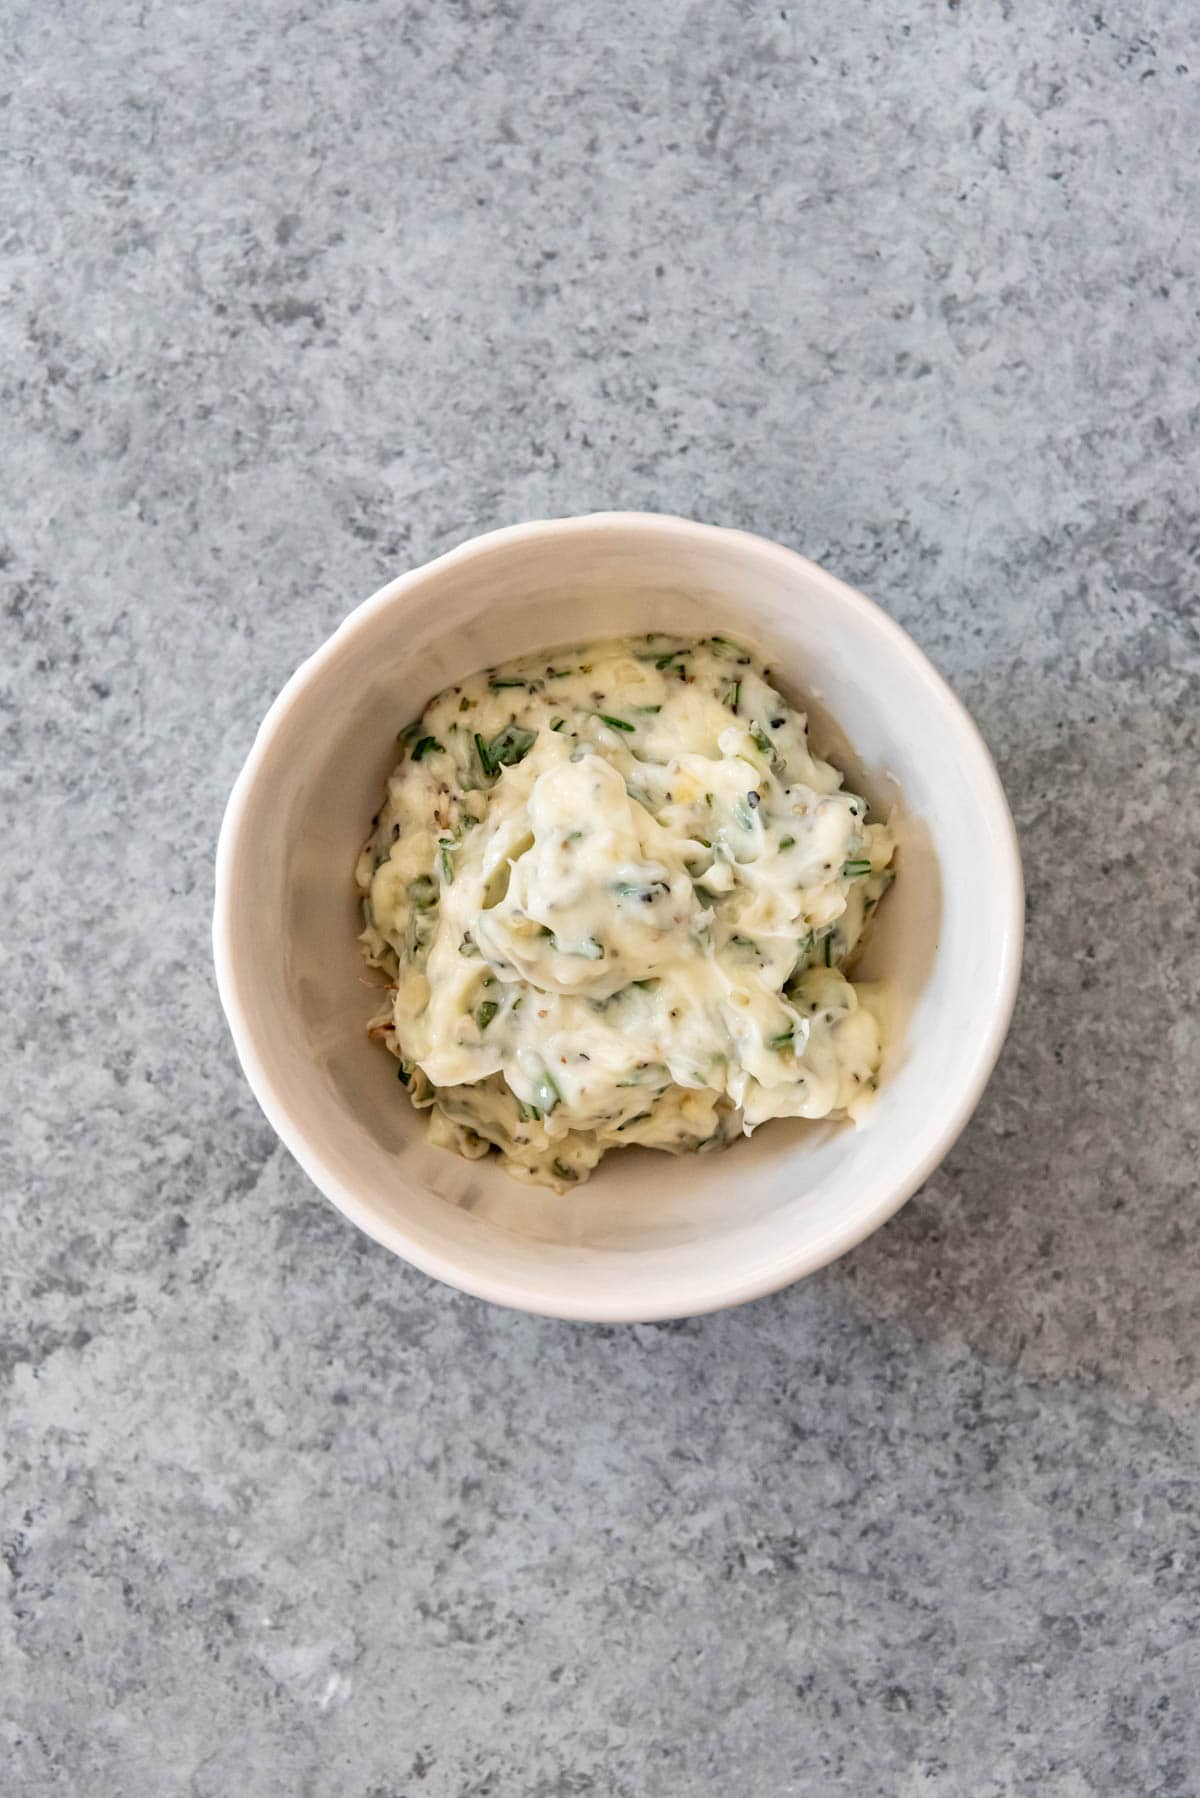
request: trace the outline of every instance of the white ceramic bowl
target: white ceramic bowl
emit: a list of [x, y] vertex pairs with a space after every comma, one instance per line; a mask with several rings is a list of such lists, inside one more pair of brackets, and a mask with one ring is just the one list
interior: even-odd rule
[[[746, 534], [655, 515], [614, 513], [516, 526], [481, 537], [382, 588], [294, 674], [267, 714], [227, 806], [217, 859], [214, 943], [219, 989], [242, 1065], [265, 1115], [314, 1182], [355, 1224], [427, 1273], [489, 1300], [563, 1318], [629, 1322], [695, 1314], [760, 1296], [814, 1270], [859, 1242], [899, 1208], [943, 1158], [976, 1106], [1005, 1036], [1017, 987], [1022, 937], [1022, 881], [1013, 823], [992, 760], [968, 715], [908, 636], [870, 601], [793, 552]], [[635, 1148], [608, 1156], [585, 1188], [560, 1196], [511, 1181], [492, 1160], [471, 1163], [430, 1147], [388, 1056], [363, 1034], [378, 997], [358, 950], [353, 865], [396, 755], [396, 734], [441, 688], [492, 663], [532, 650], [649, 629], [732, 636], [759, 650], [786, 692], [808, 710], [813, 738], [896, 824], [898, 879], [883, 908], [861, 974], [888, 980], [893, 1003], [878, 1101], [861, 1127], [774, 1121], [723, 1154], [676, 1158]]]

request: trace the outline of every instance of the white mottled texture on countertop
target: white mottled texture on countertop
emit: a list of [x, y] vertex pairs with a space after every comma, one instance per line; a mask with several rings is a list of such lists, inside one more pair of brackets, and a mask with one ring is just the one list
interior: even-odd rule
[[[209, 0], [198, 6], [9, 0], [0, 86], [0, 683], [4, 1041], [0, 1705], [4, 1791], [111, 1798], [675, 1798], [1192, 1797], [1200, 1779], [1200, 1337], [1198, 1333], [1200, 516], [1196, 14], [1180, 0], [864, 0], [761, 5], [620, 0]], [[797, 546], [877, 597], [924, 645], [972, 707], [998, 757], [1021, 829], [1030, 897], [1027, 971], [1011, 1040], [981, 1110], [944, 1167], [888, 1229], [815, 1279], [740, 1312], [665, 1328], [581, 1329], [497, 1312], [433, 1286], [344, 1225], [274, 1142], [238, 1072], [213, 992], [207, 938], [213, 844], [227, 790], [274, 690], [354, 602], [396, 571], [498, 522], [611, 505], [656, 508], [749, 527]]]

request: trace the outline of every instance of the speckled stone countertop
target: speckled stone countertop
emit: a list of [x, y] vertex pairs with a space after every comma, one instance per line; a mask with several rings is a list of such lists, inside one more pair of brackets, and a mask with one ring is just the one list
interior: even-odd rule
[[[758, 1798], [1123, 1798], [1200, 1792], [1200, 1024], [1198, 163], [1200, 52], [1184, 0], [869, 0], [757, 6], [725, 0], [217, 0], [77, 6], [8, 0], [0, 91], [0, 720], [3, 724], [3, 1447], [0, 1788], [90, 1798]], [[799, 547], [880, 600], [952, 678], [995, 750], [1022, 834], [1029, 898], [1026, 972], [1011, 1039], [979, 1113], [947, 1163], [889, 1227], [822, 1275], [741, 1311], [661, 1328], [577, 1328], [500, 1312], [435, 1286], [353, 1232], [278, 1147], [240, 1076], [214, 994], [208, 943], [213, 848], [225, 796], [270, 696], [351, 605], [395, 572], [499, 522], [618, 504], [743, 525]]]

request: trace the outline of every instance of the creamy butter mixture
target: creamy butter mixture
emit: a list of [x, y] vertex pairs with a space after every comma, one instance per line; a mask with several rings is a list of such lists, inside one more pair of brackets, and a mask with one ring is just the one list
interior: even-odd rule
[[882, 1048], [868, 989], [850, 984], [842, 971], [891, 878], [892, 839], [832, 767], [810, 753], [804, 716], [782, 699], [765, 670], [732, 641], [653, 636], [566, 649], [488, 670], [439, 695], [401, 737], [404, 750], [358, 865], [367, 959], [391, 978], [387, 1009], [370, 1027], [400, 1061], [399, 1075], [417, 1106], [430, 1108], [433, 1140], [473, 1159], [496, 1147], [511, 1174], [560, 1189], [586, 1178], [608, 1148], [637, 1143], [676, 1152], [717, 1149], [770, 1118], [854, 1115], [874, 1088]]

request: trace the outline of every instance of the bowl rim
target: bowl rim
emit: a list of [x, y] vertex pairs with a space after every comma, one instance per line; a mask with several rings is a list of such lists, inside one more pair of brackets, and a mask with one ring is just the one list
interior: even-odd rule
[[[215, 863], [212, 944], [218, 992], [239, 1061], [257, 1103], [278, 1137], [321, 1193], [366, 1234], [429, 1276], [480, 1299], [530, 1313], [577, 1322], [628, 1323], [697, 1316], [735, 1306], [782, 1289], [853, 1249], [896, 1213], [933, 1173], [972, 1118], [1000, 1054], [1015, 1006], [1023, 953], [1024, 893], [1019, 843], [1010, 808], [990, 751], [967, 708], [908, 633], [876, 603], [798, 552], [753, 532], [652, 512], [616, 510], [532, 520], [487, 531], [393, 578], [352, 609], [327, 639], [296, 668], [267, 710], [231, 791], [221, 823]], [[239, 962], [233, 888], [254, 788], [283, 719], [317, 682], [350, 637], [431, 575], [532, 539], [581, 537], [594, 532], [648, 532], [698, 542], [732, 539], [825, 589], [909, 662], [942, 704], [961, 739], [979, 794], [981, 812], [994, 834], [1002, 925], [994, 1004], [973, 1050], [974, 1071], [958, 1103], [912, 1169], [873, 1206], [777, 1263], [730, 1278], [715, 1263], [713, 1273], [648, 1309], [644, 1299], [631, 1302], [618, 1292], [590, 1301], [585, 1293], [552, 1291], [553, 1273], [546, 1281], [489, 1274], [460, 1266], [454, 1257], [413, 1240], [402, 1226], [378, 1217], [369, 1200], [337, 1174], [271, 1077], [259, 1052]]]

